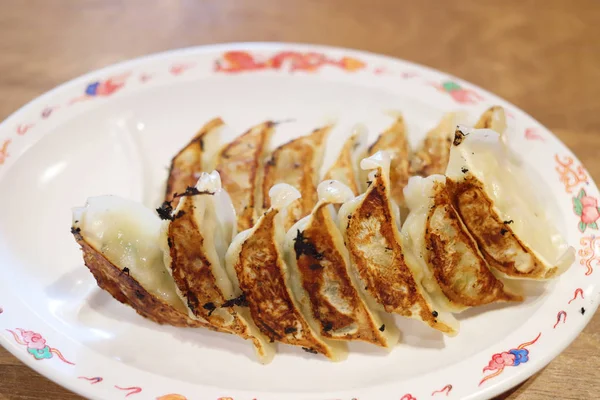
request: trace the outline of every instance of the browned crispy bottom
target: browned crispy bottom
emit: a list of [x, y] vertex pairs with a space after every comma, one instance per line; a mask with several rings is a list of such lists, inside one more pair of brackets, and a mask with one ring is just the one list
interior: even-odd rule
[[204, 327], [215, 330], [206, 324], [192, 319], [187, 315], [149, 293], [132, 277], [115, 266], [98, 251], [85, 241], [81, 235], [75, 231], [74, 235], [76, 240], [81, 247], [85, 264], [96, 279], [98, 286], [109, 293], [117, 300], [132, 307], [138, 314], [159, 324], [171, 325], [181, 327]]
[[[511, 228], [511, 221], [502, 221], [493, 209], [494, 205], [492, 200], [486, 194], [482, 184], [474, 176], [467, 176], [465, 180], [460, 182], [455, 182], [449, 179], [447, 180], [452, 196], [453, 204], [467, 228], [476, 241], [480, 250], [491, 267], [511, 277], [546, 279], [553, 277], [558, 273], [558, 267], [547, 269], [530, 249], [525, 246], [513, 232]], [[517, 256], [530, 261], [529, 270], [522, 272], [516, 268]]]
[[[353, 284], [346, 268], [346, 262], [343, 256], [336, 247], [329, 230], [334, 228], [327, 211], [328, 204], [323, 204], [313, 214], [313, 222], [303, 232], [299, 232], [296, 241], [296, 255], [298, 268], [303, 286], [308, 295], [312, 312], [319, 324], [322, 335], [329, 338], [344, 340], [360, 340], [382, 346], [386, 345], [379, 330], [381, 326], [375, 326], [366, 307]], [[332, 297], [326, 292], [334, 284], [336, 289], [335, 296], [339, 304], [347, 305], [350, 312], [341, 312], [338, 305], [332, 304]], [[352, 325], [356, 325], [356, 331], [343, 334], [336, 333]], [[303, 245], [316, 249], [314, 251], [301, 251]]]
[[316, 339], [310, 326], [296, 306], [286, 285], [284, 276], [274, 238], [275, 229], [273, 220], [278, 211], [271, 209], [258, 223], [258, 229], [243, 242], [239, 257], [235, 265], [241, 288], [248, 300], [251, 314], [256, 325], [272, 341], [276, 340], [284, 343], [303, 347], [307, 351], [332, 356], [328, 348], [320, 341]]
[[452, 205], [445, 189], [438, 186], [435, 202], [436, 206], [429, 211], [425, 239], [428, 246], [429, 254], [428, 260], [433, 269], [433, 273], [443, 293], [450, 301], [459, 305], [471, 307], [487, 304], [498, 301], [522, 301], [523, 297], [506, 292], [503, 283], [492, 274], [477, 248], [477, 244], [467, 232], [456, 211]]

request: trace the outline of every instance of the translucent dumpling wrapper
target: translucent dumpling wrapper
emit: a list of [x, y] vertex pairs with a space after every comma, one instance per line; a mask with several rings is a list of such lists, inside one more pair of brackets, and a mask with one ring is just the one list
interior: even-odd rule
[[158, 213], [164, 218], [161, 242], [164, 252], [164, 262], [175, 282], [180, 296], [198, 319], [205, 321], [217, 330], [238, 335], [253, 342], [258, 358], [264, 363], [269, 362], [274, 354], [274, 350], [268, 339], [258, 330], [252, 321], [244, 298], [236, 297], [236, 292], [224, 266], [225, 253], [235, 233], [235, 213], [229, 195], [222, 189], [219, 174], [215, 171], [210, 174], [202, 173], [195, 187], [191, 187], [179, 196], [180, 200], [176, 209], [170, 212], [163, 207]]
[[308, 353], [321, 354], [333, 360], [342, 360], [346, 355], [346, 349], [343, 343], [329, 341], [322, 338], [319, 333], [317, 323], [308, 315], [303, 315], [300, 305], [292, 292], [290, 279], [284, 257], [285, 232], [283, 228], [286, 208], [301, 195], [293, 186], [285, 184], [277, 184], [270, 190], [271, 208], [262, 215], [253, 228], [240, 233], [236, 236], [227, 253], [227, 267], [235, 287], [239, 288], [238, 296], [243, 294], [249, 305], [251, 315], [255, 323], [263, 333], [272, 340], [296, 346], [300, 346]]
[[365, 126], [361, 125], [357, 125], [353, 129], [352, 135], [345, 142], [337, 158], [331, 167], [325, 172], [324, 180], [336, 180], [342, 183], [351, 189], [355, 196], [361, 193], [360, 176], [360, 172], [358, 169], [359, 160], [365, 156], [367, 140], [367, 131]]
[[386, 318], [376, 311], [371, 310], [358, 287], [359, 281], [350, 269], [348, 253], [331, 209], [331, 205], [343, 203], [355, 197], [352, 191], [346, 186], [337, 181], [324, 181], [318, 186], [319, 200], [309, 216], [305, 217], [292, 227], [287, 234], [287, 242], [288, 264], [291, 275], [292, 288], [306, 315], [311, 315], [318, 324], [321, 335], [329, 339], [346, 340], [358, 340], [384, 347], [390, 348], [398, 342], [399, 333], [391, 317]]
[[456, 127], [459, 123], [464, 123], [466, 118], [465, 113], [454, 112], [445, 114], [437, 125], [427, 133], [421, 145], [413, 155], [410, 165], [411, 175], [428, 176], [434, 174], [443, 174], [448, 164], [450, 148]]
[[230, 143], [225, 146], [219, 153], [216, 160], [216, 169], [220, 175], [223, 187], [229, 194], [236, 211], [238, 231], [242, 231], [253, 226], [257, 216], [256, 207], [260, 207], [262, 200], [262, 182], [264, 170], [264, 160], [268, 151], [268, 147], [274, 130], [275, 122], [268, 121], [253, 127]]
[[83, 252], [84, 262], [96, 279], [98, 286], [111, 294], [115, 299], [134, 308], [138, 314], [160, 324], [188, 327], [211, 327], [204, 321], [194, 318], [178, 294], [176, 286], [163, 261], [163, 254], [160, 246], [161, 220], [151, 210], [136, 202], [115, 196], [101, 196], [88, 199], [85, 207], [74, 209], [72, 231]]
[[309, 214], [317, 201], [317, 185], [319, 181], [319, 172], [323, 161], [325, 140], [332, 127], [326, 126], [314, 130], [311, 134], [294, 139], [280, 146], [274, 150], [269, 160], [264, 167], [264, 179], [262, 184], [263, 200], [263, 210], [270, 208], [270, 198], [268, 194], [271, 187], [278, 183], [287, 183], [300, 191], [302, 197], [295, 201], [289, 206], [285, 223], [286, 231], [295, 223], [303, 217]]
[[421, 320], [430, 326], [448, 335], [455, 335], [458, 330], [458, 323], [452, 315], [442, 310], [425, 291], [421, 284], [424, 272], [420, 265], [412, 262], [404, 256], [399, 229], [399, 211], [390, 198], [389, 167], [390, 159], [386, 152], [379, 152], [361, 162], [361, 168], [372, 170], [369, 176], [371, 184], [364, 194], [344, 204], [339, 211], [339, 223], [349, 252], [352, 265], [360, 279], [360, 288], [372, 306], [376, 306], [388, 312]]
[[492, 106], [485, 111], [480, 117], [474, 126], [474, 128], [479, 129], [491, 129], [497, 132], [502, 135], [506, 131], [507, 127], [506, 118], [505, 112], [503, 107], [499, 106]]
[[220, 143], [219, 137], [222, 129], [225, 125], [221, 118], [215, 118], [204, 125], [186, 146], [179, 151], [172, 159], [167, 182], [165, 200], [171, 201], [174, 208], [180, 199], [175, 196], [178, 193], [182, 193], [189, 187], [193, 187], [196, 183], [202, 171], [211, 171], [214, 167], [214, 158]]
[[500, 134], [492, 130], [475, 130], [461, 127], [456, 130], [446, 175], [448, 179], [447, 184], [452, 196], [453, 205], [471, 234], [477, 242], [480, 250], [490, 267], [505, 277], [544, 280], [560, 275], [574, 262], [574, 249], [570, 247], [553, 223], [538, 193], [544, 193], [544, 187], [538, 187], [540, 181], [529, 179], [525, 164], [503, 143]]
[[523, 297], [511, 290], [491, 272], [486, 261], [479, 251], [476, 243], [462, 222], [453, 206], [446, 188], [446, 178], [442, 175], [432, 175], [427, 178], [412, 177], [404, 191], [407, 205], [410, 210], [402, 228], [402, 240], [405, 257], [420, 265], [424, 273], [422, 281], [423, 286], [434, 300], [447, 311], [459, 312], [469, 307], [478, 306], [496, 302], [522, 301]]
[[[402, 115], [396, 113], [394, 123], [383, 132], [379, 136], [375, 143], [370, 146], [367, 153], [369, 157], [380, 151], [387, 151], [391, 158], [390, 171], [391, 197], [399, 206], [404, 206], [404, 198], [403, 189], [407, 184], [410, 177], [410, 161], [411, 153], [409, 144], [406, 135], [406, 128]], [[367, 187], [367, 178], [360, 183], [363, 184], [363, 192]]]

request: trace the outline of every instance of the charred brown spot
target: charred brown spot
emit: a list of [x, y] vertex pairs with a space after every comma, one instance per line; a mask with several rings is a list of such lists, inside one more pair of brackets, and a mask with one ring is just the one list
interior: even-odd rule
[[315, 350], [311, 348], [303, 347], [301, 348], [306, 352], [313, 354], [317, 354], [319, 353]]
[[434, 310], [432, 313], [432, 316], [435, 318], [439, 317], [438, 316], [438, 312]]
[[71, 233], [74, 235], [80, 235], [81, 229], [82, 228], [76, 227], [71, 227]]
[[216, 307], [214, 303], [210, 302], [206, 303], [203, 306], [204, 309], [209, 311], [208, 317], [209, 316], [211, 316], [214, 311], [215, 311]]
[[507, 225], [514, 223], [514, 220], [510, 220], [506, 221], [503, 221], [504, 224]]
[[129, 275], [130, 273], [130, 269], [126, 267], [124, 268], [123, 268], [120, 274], [120, 275], [125, 274]]
[[297, 261], [300, 257], [300, 256], [304, 254], [313, 258], [317, 260], [321, 260], [323, 258], [323, 254], [318, 252], [314, 244], [310, 242], [307, 238], [304, 237], [303, 232], [297, 229], [297, 235], [294, 239], [294, 250], [296, 254]]
[[156, 211], [161, 219], [164, 220], [173, 220], [172, 211], [173, 213], [173, 208], [171, 202], [172, 201], [164, 201], [160, 207], [156, 209]]
[[286, 327], [284, 330], [285, 334], [292, 334], [297, 332], [297, 328], [295, 327]]
[[248, 305], [248, 301], [247, 301], [245, 293], [242, 293], [241, 295], [235, 298], [228, 300], [224, 303], [223, 303], [222, 307], [233, 307], [231, 306], [247, 307]]
[[329, 321], [325, 321], [323, 325], [323, 330], [326, 332], [328, 332], [332, 330], [333, 328], [333, 323]]
[[385, 324], [383, 324], [379, 327], [379, 331], [384, 332], [385, 330]]
[[504, 228], [502, 228], [500, 232], [500, 233], [503, 237], [507, 232], [508, 234], [508, 230]]
[[186, 197], [187, 197], [199, 195], [214, 195], [214, 193], [206, 190], [205, 191], [201, 191], [195, 187], [193, 186], [188, 186], [184, 192], [182, 193], [176, 193], [173, 198]]
[[464, 167], [462, 167], [461, 170], [462, 173], [467, 173], [469, 171], [468, 168]]
[[464, 139], [465, 135], [466, 136], [461, 130], [457, 129], [456, 129], [454, 138], [453, 142], [454, 146], [457, 146], [461, 144]]
[[144, 292], [143, 294], [140, 290], [136, 290], [135, 293], [135, 295], [138, 299], [143, 300], [145, 297]]

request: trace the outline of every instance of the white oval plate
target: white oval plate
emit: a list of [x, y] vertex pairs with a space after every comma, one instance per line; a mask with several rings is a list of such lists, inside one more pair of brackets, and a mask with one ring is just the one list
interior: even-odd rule
[[[30, 367], [71, 390], [93, 399], [231, 399], [235, 400], [336, 399], [420, 400], [429, 398], [486, 399], [509, 389], [541, 369], [571, 342], [590, 320], [597, 306], [600, 256], [598, 194], [596, 186], [574, 155], [544, 127], [516, 107], [475, 86], [445, 74], [404, 61], [357, 51], [319, 46], [266, 44], [231, 44], [174, 51], [134, 60], [93, 72], [54, 89], [22, 108], [0, 126], [0, 343]], [[296, 119], [280, 128], [275, 139], [277, 145], [334, 118], [338, 125], [329, 142], [327, 163], [331, 162], [353, 123], [364, 122], [374, 136], [390, 122], [384, 111], [401, 110], [406, 118], [412, 143], [417, 143], [427, 129], [433, 126], [445, 111], [463, 109], [473, 118], [493, 103], [507, 108], [512, 147], [527, 155], [528, 165], [548, 188], [547, 198], [554, 198], [556, 222], [579, 254], [574, 266], [539, 295], [515, 307], [483, 307], [460, 314], [461, 332], [456, 338], [444, 338], [415, 322], [401, 321], [405, 340], [389, 356], [368, 347], [355, 346], [347, 361], [338, 364], [322, 361], [288, 346], [280, 346], [280, 353], [270, 365], [263, 366], [254, 361], [252, 346], [232, 336], [206, 331], [157, 326], [101, 291], [82, 262], [81, 253], [70, 233], [70, 207], [84, 204], [88, 195], [115, 194], [138, 200], [151, 207], [158, 205], [170, 158], [204, 122], [218, 114], [239, 131], [265, 119]]]

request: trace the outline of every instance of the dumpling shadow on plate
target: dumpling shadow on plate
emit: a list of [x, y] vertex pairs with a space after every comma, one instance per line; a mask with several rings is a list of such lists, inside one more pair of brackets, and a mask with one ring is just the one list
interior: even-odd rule
[[399, 316], [394, 316], [396, 324], [401, 333], [399, 345], [407, 345], [413, 347], [439, 349], [445, 348], [445, 342], [443, 333], [428, 326], [416, 319], [406, 318]]
[[486, 314], [493, 311], [502, 310], [512, 308], [527, 306], [533, 303], [541, 301], [543, 295], [547, 292], [551, 291], [553, 286], [547, 282], [525, 281], [514, 281], [512, 286], [517, 286], [520, 293], [524, 293], [524, 301], [520, 303], [494, 303], [468, 309], [454, 316], [461, 321], [476, 317], [482, 314]]
[[56, 280], [45, 288], [44, 292], [49, 298], [66, 302], [71, 301], [79, 303], [87, 296], [94, 291], [99, 288], [87, 269], [78, 264], [77, 268], [72, 269], [58, 276]]
[[[225, 334], [207, 329], [199, 328], [183, 328], [157, 324], [138, 315], [134, 310], [127, 306], [114, 301], [114, 299], [107, 293], [99, 288], [96, 288], [88, 297], [86, 303], [88, 307], [82, 307], [79, 313], [80, 317], [86, 308], [91, 309], [100, 314], [106, 318], [116, 321], [123, 327], [127, 324], [169, 334], [175, 339], [182, 343], [190, 344], [198, 348], [217, 349], [235, 354], [240, 354], [252, 361], [257, 361], [252, 346], [248, 346], [248, 343], [241, 338], [231, 334]], [[84, 317], [87, 326], [93, 329], [89, 320]]]

